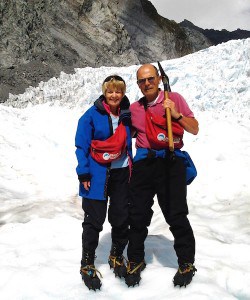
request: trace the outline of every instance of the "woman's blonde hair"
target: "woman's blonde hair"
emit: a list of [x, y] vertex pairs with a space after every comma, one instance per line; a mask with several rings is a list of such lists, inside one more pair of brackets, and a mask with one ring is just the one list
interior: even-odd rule
[[102, 85], [102, 91], [105, 96], [105, 94], [107, 89], [110, 88], [115, 88], [122, 91], [123, 95], [125, 95], [126, 89], [126, 85], [124, 80], [120, 76], [116, 75], [110, 75], [112, 76], [108, 76], [104, 81]]

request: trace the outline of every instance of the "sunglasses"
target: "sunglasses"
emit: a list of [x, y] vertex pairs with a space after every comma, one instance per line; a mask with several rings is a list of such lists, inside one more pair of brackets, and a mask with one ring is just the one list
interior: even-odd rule
[[143, 85], [146, 83], [147, 79], [150, 84], [154, 83], [155, 79], [155, 77], [150, 77], [146, 78], [138, 79], [137, 82], [138, 85]]
[[104, 83], [114, 80], [119, 81], [121, 81], [125, 83], [125, 82], [122, 77], [121, 77], [117, 75], [110, 75], [112, 76], [108, 76], [104, 81]]

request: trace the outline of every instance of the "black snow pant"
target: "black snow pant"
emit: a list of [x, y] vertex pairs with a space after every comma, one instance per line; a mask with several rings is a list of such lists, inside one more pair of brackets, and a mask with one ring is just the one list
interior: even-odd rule
[[130, 185], [130, 198], [129, 221], [130, 227], [128, 249], [128, 257], [129, 261], [140, 262], [144, 259], [145, 254], [144, 247], [144, 243], [148, 233], [148, 226], [150, 225], [153, 214], [152, 206], [154, 202], [153, 197], [157, 195], [159, 205], [166, 221], [169, 225], [174, 238], [174, 246], [179, 264], [186, 262], [193, 263], [195, 255], [195, 241], [192, 228], [187, 217], [188, 213], [188, 209], [186, 197], [187, 192], [185, 167], [182, 158], [176, 157], [174, 162], [167, 157], [165, 158], [148, 158], [134, 163]]
[[99, 242], [99, 234], [102, 230], [106, 218], [107, 208], [108, 206], [108, 219], [111, 226], [111, 235], [112, 243], [114, 244], [123, 251], [128, 241], [128, 212], [129, 192], [128, 188], [129, 174], [129, 168], [111, 169], [108, 184], [109, 208], [108, 205], [108, 200], [98, 200], [83, 198], [82, 201], [82, 206], [84, 213], [84, 221], [82, 225], [83, 230], [82, 235], [82, 247], [84, 252], [88, 252], [94, 254]]

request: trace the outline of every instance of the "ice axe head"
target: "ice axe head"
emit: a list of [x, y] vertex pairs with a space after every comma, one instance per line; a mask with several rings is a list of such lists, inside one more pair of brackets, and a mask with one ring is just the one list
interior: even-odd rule
[[164, 71], [159, 61], [158, 62], [157, 61], [158, 65], [162, 79], [163, 84], [164, 88], [164, 92], [165, 91], [171, 92], [171, 89], [169, 83], [169, 79], [165, 72]]

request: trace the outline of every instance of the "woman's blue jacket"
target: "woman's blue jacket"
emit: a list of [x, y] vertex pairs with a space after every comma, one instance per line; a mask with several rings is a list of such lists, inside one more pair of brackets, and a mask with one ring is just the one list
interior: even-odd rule
[[[93, 106], [88, 109], [79, 120], [75, 138], [76, 154], [78, 162], [76, 169], [77, 174], [80, 182], [79, 193], [81, 197], [98, 200], [107, 200], [107, 187], [109, 176], [110, 164], [100, 164], [93, 159], [90, 154], [90, 147], [92, 139], [99, 140], [105, 140], [113, 134], [112, 120], [109, 114], [105, 109], [102, 103], [105, 99], [103, 95], [95, 101]], [[130, 158], [132, 161], [132, 146], [130, 130], [131, 119], [129, 109], [130, 104], [128, 98], [124, 96], [120, 105], [120, 111], [119, 122], [123, 122], [126, 128], [127, 136], [127, 150]], [[91, 185], [89, 191], [85, 190], [82, 181], [90, 181]]]

